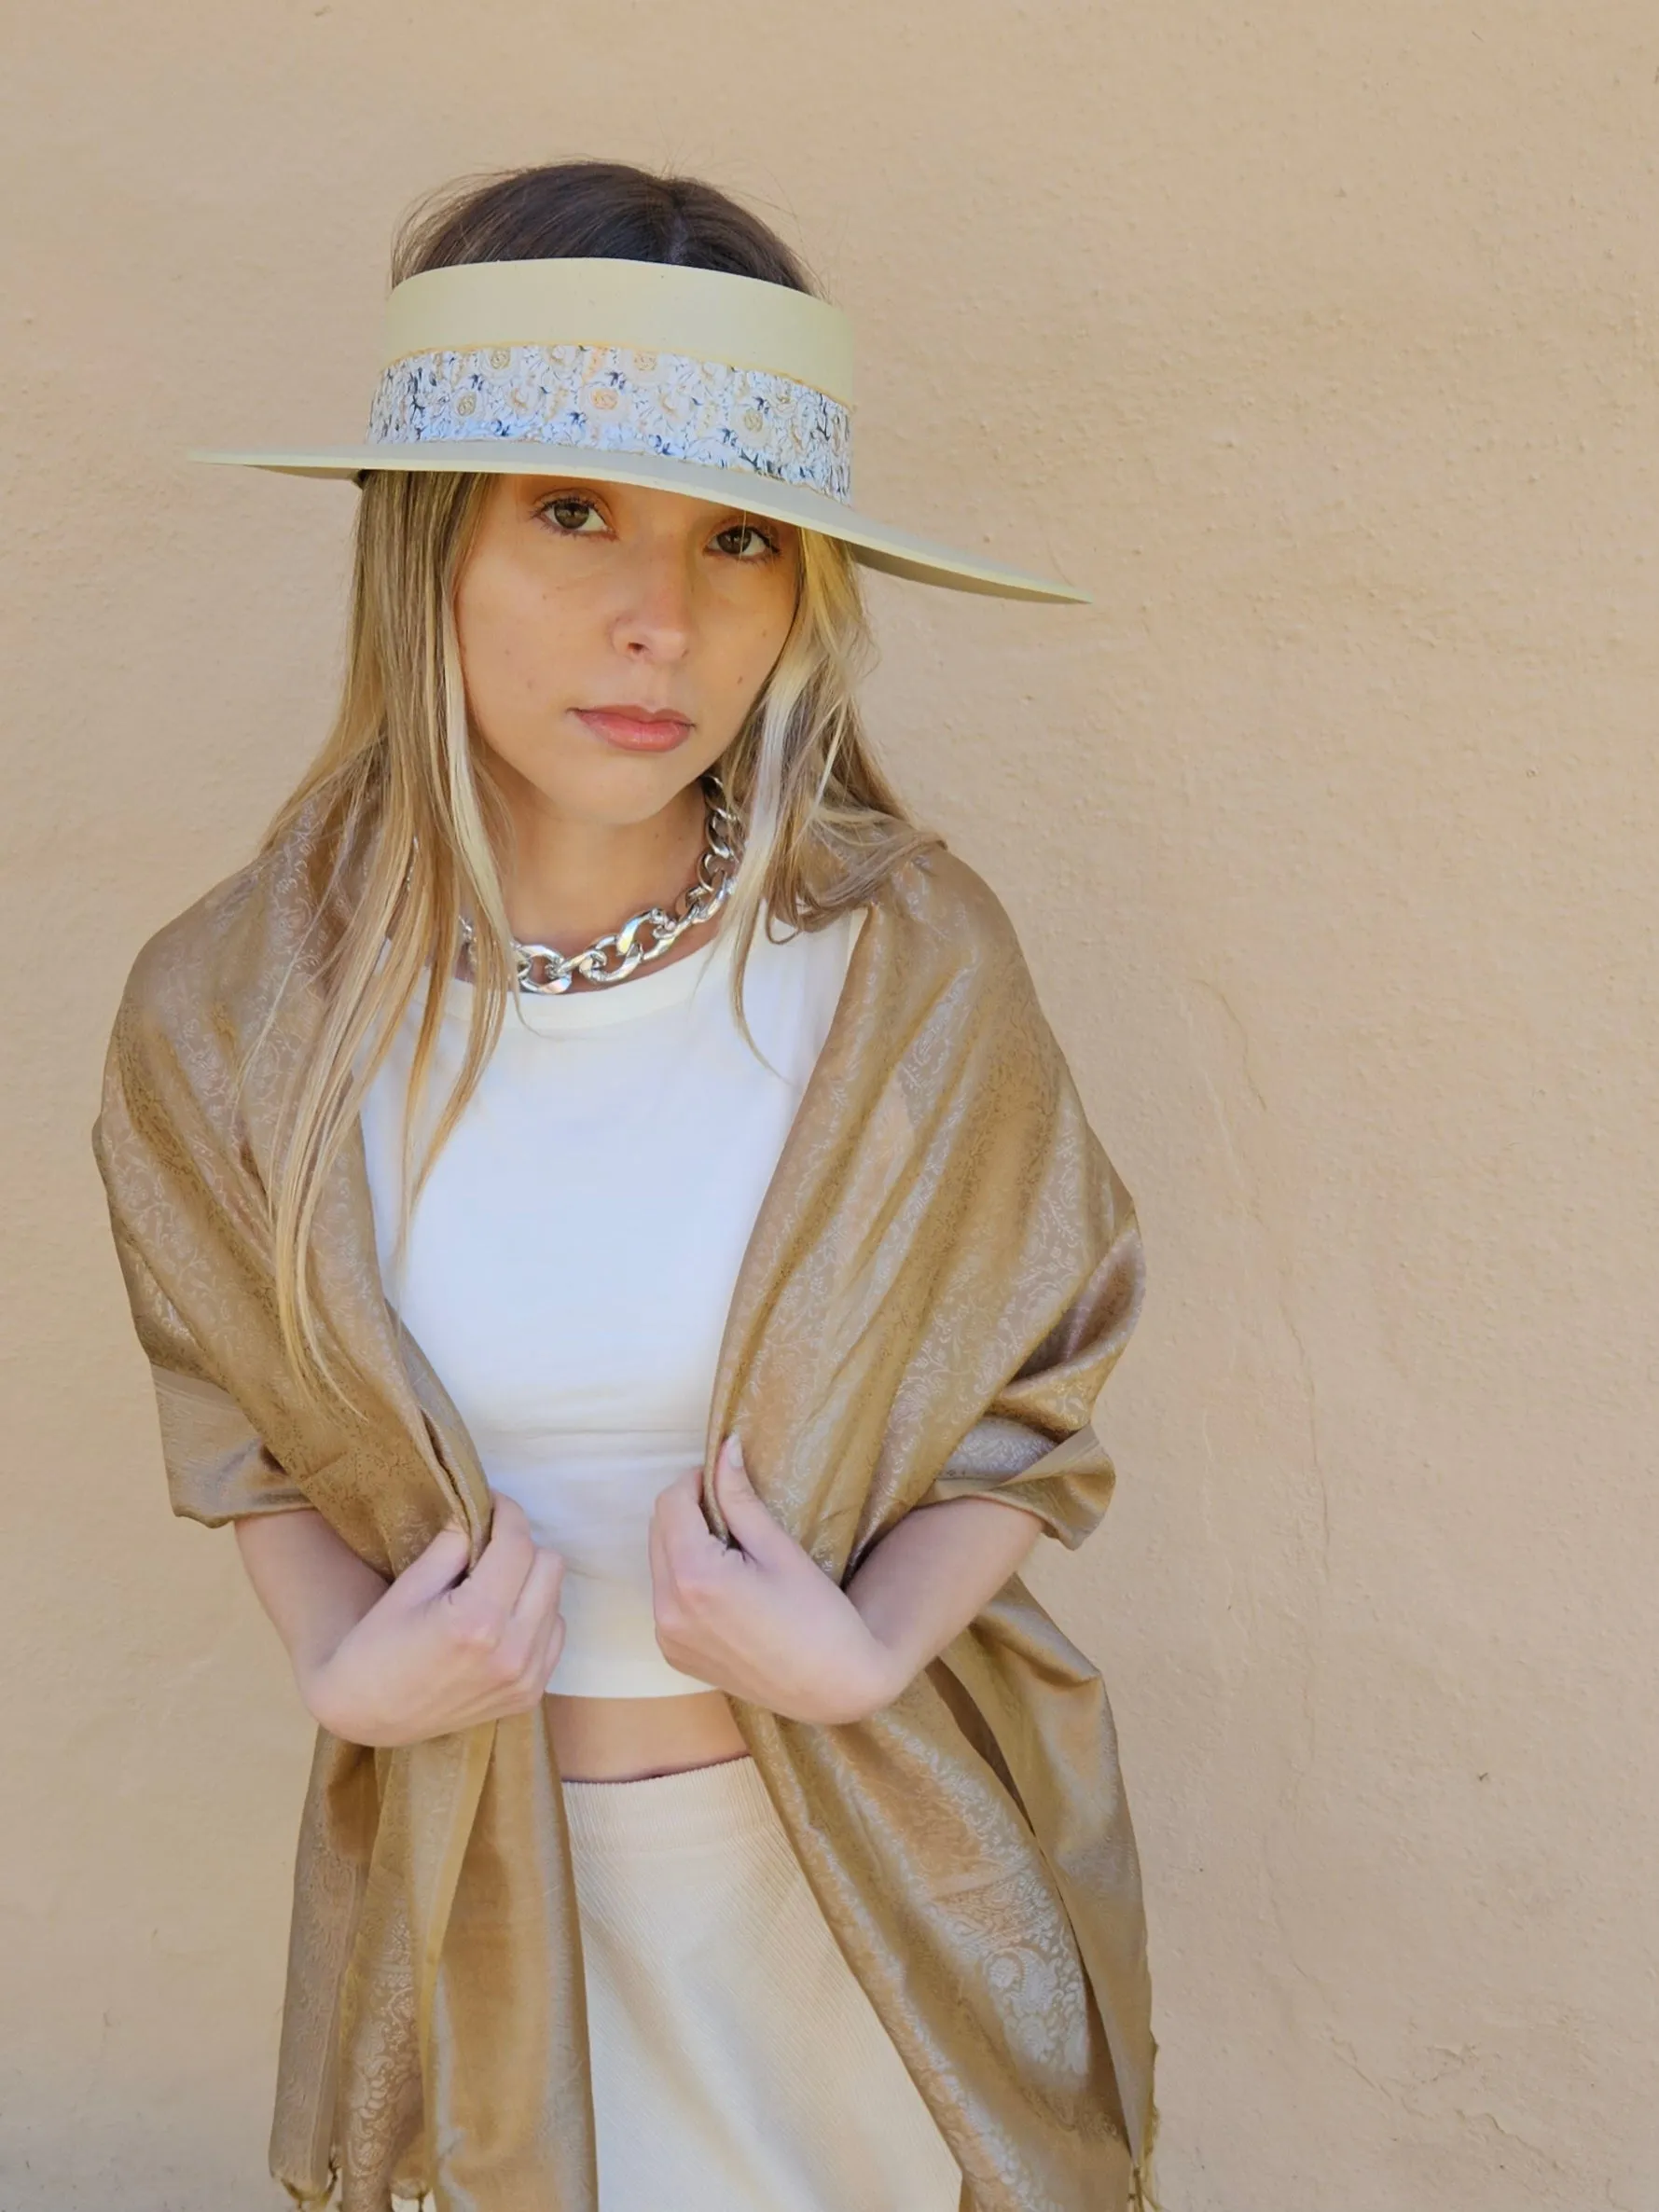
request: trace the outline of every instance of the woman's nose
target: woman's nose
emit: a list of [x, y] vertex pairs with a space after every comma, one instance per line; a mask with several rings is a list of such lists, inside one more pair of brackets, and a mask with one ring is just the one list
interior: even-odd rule
[[695, 618], [694, 597], [695, 579], [683, 547], [640, 548], [629, 565], [622, 606], [615, 624], [616, 643], [636, 658], [671, 659], [683, 657], [691, 641]]

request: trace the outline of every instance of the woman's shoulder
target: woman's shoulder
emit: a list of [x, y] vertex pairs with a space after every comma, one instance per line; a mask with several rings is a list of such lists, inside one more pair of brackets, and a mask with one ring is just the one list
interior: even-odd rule
[[119, 1002], [116, 1029], [133, 1039], [216, 1033], [229, 1045], [251, 1022], [262, 1019], [285, 981], [291, 977], [317, 914], [310, 842], [300, 834], [258, 850], [237, 869], [211, 886], [145, 939], [131, 962]]
[[846, 920], [853, 913], [884, 915], [887, 933], [920, 941], [940, 937], [965, 955], [976, 949], [1005, 948], [1015, 943], [1015, 931], [1004, 906], [987, 879], [950, 849], [939, 833], [927, 830], [894, 857], [860, 855], [856, 860], [821, 847], [809, 847], [803, 863], [809, 907], [818, 919], [809, 928]]
[[941, 961], [955, 971], [971, 965], [991, 972], [1012, 968], [1023, 972], [1025, 963], [1015, 925], [1002, 899], [985, 877], [941, 841], [912, 852], [887, 876], [872, 896], [872, 910], [884, 913], [908, 957]]
[[159, 926], [141, 946], [131, 965], [127, 987], [128, 995], [155, 995], [166, 980], [185, 971], [199, 973], [211, 969], [216, 954], [238, 933], [269, 873], [269, 860], [258, 855], [198, 895], [189, 905]]

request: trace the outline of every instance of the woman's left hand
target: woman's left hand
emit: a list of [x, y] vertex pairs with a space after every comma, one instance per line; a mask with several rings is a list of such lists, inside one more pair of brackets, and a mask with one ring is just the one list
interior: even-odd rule
[[692, 1470], [660, 1493], [652, 1515], [649, 1543], [657, 1639], [667, 1660], [724, 1692], [792, 1719], [838, 1723], [866, 1717], [897, 1695], [892, 1657], [840, 1587], [780, 1525], [751, 1486], [735, 1435], [722, 1445], [714, 1472], [715, 1492], [735, 1543], [729, 1550], [708, 1528], [699, 1501], [701, 1470]]

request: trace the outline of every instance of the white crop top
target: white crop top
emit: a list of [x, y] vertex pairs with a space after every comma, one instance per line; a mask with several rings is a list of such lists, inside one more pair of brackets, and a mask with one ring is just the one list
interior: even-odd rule
[[[522, 996], [512, 1005], [480, 1085], [439, 1154], [415, 1209], [402, 1279], [392, 1275], [402, 1114], [423, 990], [417, 997], [365, 1101], [361, 1124], [385, 1293], [456, 1404], [492, 1487], [522, 1504], [537, 1541], [562, 1554], [565, 1640], [547, 1687], [555, 1693], [599, 1696], [688, 1694], [710, 1686], [667, 1662], [656, 1643], [647, 1538], [658, 1492], [702, 1460], [715, 1368], [733, 1287], [757, 1212], [830, 1024], [865, 908], [817, 930], [769, 942], [763, 908], [745, 976], [745, 1013], [775, 1075], [744, 1045], [728, 1009], [730, 944], [723, 929], [696, 953], [600, 991]], [[473, 986], [451, 982], [414, 1157], [461, 1064]]]

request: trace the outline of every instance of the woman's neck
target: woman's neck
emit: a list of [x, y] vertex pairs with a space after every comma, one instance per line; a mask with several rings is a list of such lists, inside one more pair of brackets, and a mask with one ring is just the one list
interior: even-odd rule
[[[512, 934], [573, 956], [636, 913], [655, 905], [670, 910], [695, 879], [706, 836], [706, 809], [701, 784], [696, 781], [657, 815], [633, 824], [592, 823], [553, 814], [543, 802], [512, 804], [513, 841], [503, 884]], [[664, 961], [706, 941], [711, 933], [707, 924], [688, 930]]]

